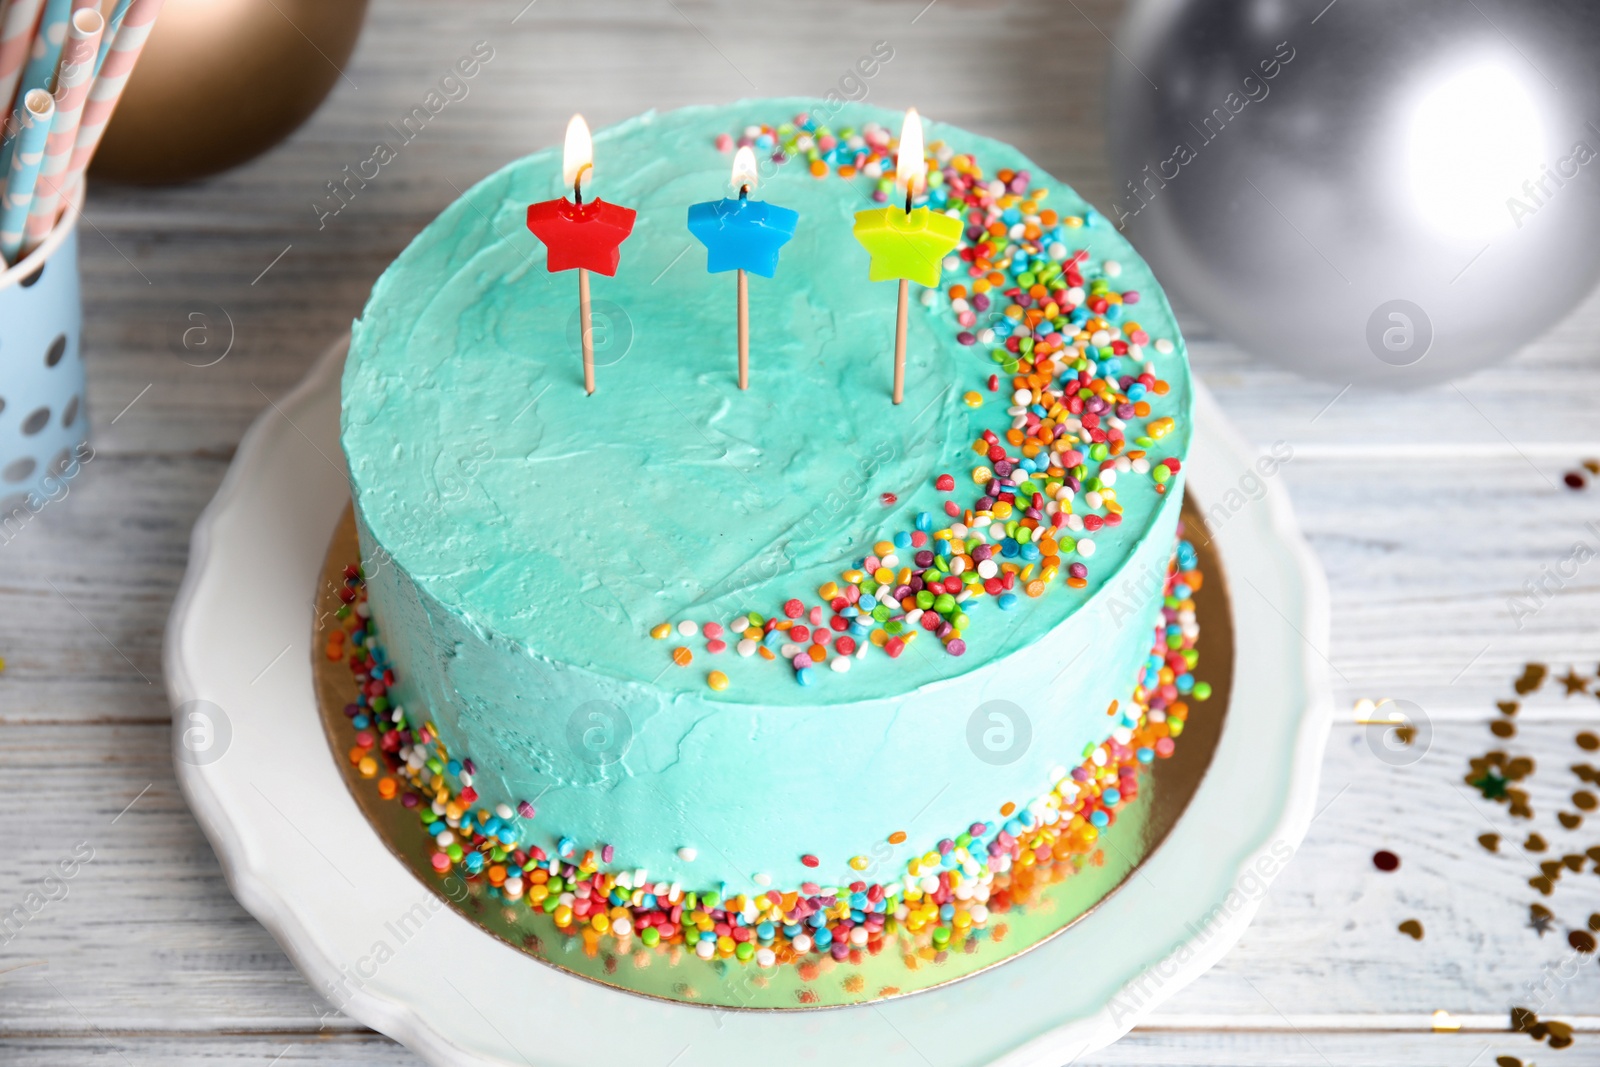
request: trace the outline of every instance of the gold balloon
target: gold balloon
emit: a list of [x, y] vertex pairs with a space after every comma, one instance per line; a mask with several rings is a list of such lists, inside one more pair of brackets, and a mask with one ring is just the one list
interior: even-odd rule
[[143, 184], [168, 184], [197, 179], [240, 164], [276, 144], [310, 116], [339, 79], [359, 35], [368, 0], [167, 0], [93, 161], [91, 173], [100, 179]]

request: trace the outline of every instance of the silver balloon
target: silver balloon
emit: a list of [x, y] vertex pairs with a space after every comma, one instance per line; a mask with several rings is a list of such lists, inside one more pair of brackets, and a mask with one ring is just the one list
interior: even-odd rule
[[1312, 377], [1410, 387], [1448, 380], [1507, 357], [1572, 310], [1600, 275], [1600, 2], [1576, 0], [1132, 0], [1119, 34], [1108, 83], [1109, 139], [1116, 193], [1107, 213], [1147, 257], [1176, 300], [1236, 343]]

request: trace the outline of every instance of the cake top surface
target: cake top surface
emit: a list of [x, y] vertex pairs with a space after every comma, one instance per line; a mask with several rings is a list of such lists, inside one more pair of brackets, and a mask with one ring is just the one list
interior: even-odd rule
[[[591, 195], [639, 212], [615, 277], [592, 276], [598, 393], [583, 392], [575, 272], [547, 273], [544, 247], [524, 225], [528, 204], [564, 195], [560, 147], [518, 160], [473, 187], [432, 222], [381, 277], [356, 324], [345, 374], [342, 435], [360, 515], [374, 538], [421, 589], [483, 633], [551, 662], [671, 691], [706, 693], [707, 671], [723, 671], [730, 683], [714, 697], [731, 702], [816, 703], [782, 657], [706, 655], [704, 633], [688, 670], [675, 666], [669, 653], [687, 641], [650, 639], [662, 622], [727, 623], [741, 615], [786, 619], [783, 607], [882, 562], [884, 541], [896, 546], [890, 571], [906, 567], [1007, 477], [1022, 482], [1009, 522], [1067, 477], [1078, 484], [1070, 502], [1076, 529], [1061, 528], [1058, 570], [1035, 596], [1026, 591], [1042, 567], [995, 522], [989, 539], [1000, 576], [1005, 565], [1033, 568], [1003, 596], [978, 596], [964, 605], [963, 655], [930, 630], [892, 657], [880, 647], [814, 682], [841, 704], [929, 687], [1024, 649], [1114, 582], [1163, 503], [1160, 461], [1188, 451], [1191, 392], [1183, 342], [1161, 289], [1127, 242], [1071, 190], [1009, 146], [935, 122], [925, 123], [930, 155], [948, 170], [968, 155], [990, 183], [1008, 173], [1019, 195], [996, 186], [970, 195], [960, 204], [947, 180], [930, 188], [931, 207], [960, 210], [968, 228], [939, 288], [910, 308], [905, 403], [890, 401], [897, 287], [868, 281], [868, 254], [851, 235], [856, 211], [881, 206], [868, 175], [816, 177], [803, 157], [764, 167], [755, 197], [799, 212], [795, 237], [783, 248], [775, 277], [749, 279], [751, 388], [737, 389], [734, 275], [707, 273], [705, 251], [685, 225], [689, 205], [730, 195], [730, 154], [716, 143], [749, 127], [787, 123], [818, 100], [755, 101], [646, 114], [596, 133]], [[1010, 461], [1027, 455], [1006, 433], [1056, 399], [1015, 397], [1015, 375], [1033, 366], [1018, 344], [1055, 341], [1054, 379], [1089, 397], [1084, 411], [1056, 413], [1055, 443], [1031, 459], [1040, 471], [1004, 469], [973, 446], [989, 430]], [[864, 132], [871, 146], [899, 128], [900, 114], [849, 104], [832, 110], [831, 129]], [[1094, 456], [1089, 421], [1122, 437], [1122, 469], [1105, 497], [1083, 484], [1116, 454]], [[1019, 283], [1059, 329], [1001, 294]], [[971, 205], [974, 194], [1002, 213], [987, 220]]]

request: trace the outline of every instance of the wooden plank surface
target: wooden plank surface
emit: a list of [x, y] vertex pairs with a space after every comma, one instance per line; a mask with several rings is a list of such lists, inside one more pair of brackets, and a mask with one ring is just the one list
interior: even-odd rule
[[[1278, 1033], [1238, 1030], [1202, 1033], [1136, 1032], [1111, 1048], [1077, 1060], [1072, 1067], [1208, 1067], [1219, 1062], [1244, 1067], [1382, 1067], [1459, 1067], [1493, 1065], [1497, 1055], [1514, 1055], [1532, 1063], [1534, 1055], [1565, 1064], [1593, 1063], [1571, 1048], [1560, 1060], [1523, 1035], [1467, 1035], [1357, 1034], [1317, 1031]], [[190, 1067], [221, 1064], [237, 1067], [391, 1067], [398, 1062], [417, 1063], [380, 1036], [371, 1033], [198, 1035], [107, 1032], [89, 1037], [0, 1037], [0, 1059], [11, 1067], [55, 1067], [64, 1062]], [[930, 1061], [937, 1064], [937, 1049], [930, 1049]]]
[[[1118, 0], [756, 3], [733, 0], [476, 2], [376, 0], [362, 45], [325, 108], [284, 146], [236, 172], [180, 190], [94, 189], [84, 239], [90, 402], [97, 454], [70, 492], [0, 549], [0, 761], [17, 816], [0, 876], [0, 906], [20, 900], [72, 843], [88, 841], [95, 854], [56, 900], [0, 947], [0, 1061], [7, 1063], [401, 1063], [415, 1058], [329, 1009], [230, 894], [175, 785], [159, 666], [161, 630], [185, 563], [188, 533], [252, 417], [295, 382], [359, 310], [372, 281], [415, 231], [477, 178], [554, 137], [578, 106], [597, 126], [647, 108], [826, 90], [877, 40], [891, 41], [896, 56], [867, 87], [872, 102], [906, 105], [1012, 142], [1101, 204], [1111, 193], [1099, 132], [1100, 88]], [[1524, 591], [1585, 541], [1600, 556], [1600, 495], [1562, 489], [1559, 475], [1600, 448], [1599, 301], [1592, 301], [1525, 354], [1450, 388], [1395, 396], [1338, 388], [1293, 378], [1191, 328], [1196, 365], [1242, 433], [1259, 448], [1285, 441], [1295, 452], [1279, 476], [1330, 579], [1334, 615], [1329, 657], [1342, 710], [1361, 697], [1400, 697], [1422, 707], [1432, 731], [1421, 760], [1400, 768], [1378, 756], [1370, 727], [1336, 727], [1324, 772], [1323, 812], [1236, 952], [1093, 1064], [1344, 1063], [1488, 1064], [1504, 1053], [1542, 1062], [1600, 1062], [1600, 969], [1591, 955], [1544, 993], [1545, 972], [1574, 957], [1564, 935], [1600, 909], [1594, 864], [1562, 878], [1548, 899], [1527, 884], [1539, 861], [1600, 845], [1600, 813], [1573, 832], [1555, 822], [1577, 788], [1575, 732], [1600, 725], [1600, 702], [1548, 682], [1519, 712], [1519, 736], [1502, 743], [1487, 732], [1524, 662], [1600, 666], [1600, 561], [1556, 582], [1530, 613]], [[478, 40], [496, 49], [480, 78], [343, 211], [319, 231], [311, 202]], [[1462, 784], [1467, 760], [1497, 746], [1536, 757], [1531, 827]], [[1578, 1044], [1560, 1054], [1504, 1031], [1508, 1008], [1537, 1001], [1579, 1025]], [[222, 308], [234, 346], [215, 367], [189, 366], [177, 341], [191, 311]], [[1525, 925], [1535, 900], [1557, 915], [1557, 929], [1543, 939]], [[1436, 1009], [1456, 1013], [1466, 1033], [1430, 1033]], [[1399, 872], [1379, 873], [1370, 859], [1382, 847], [1402, 857]], [[1520, 848], [1531, 828], [1549, 841], [1544, 854]], [[1424, 924], [1421, 942], [1396, 930], [1409, 917]], [[1504, 837], [1499, 854], [1477, 844], [1490, 831]]]

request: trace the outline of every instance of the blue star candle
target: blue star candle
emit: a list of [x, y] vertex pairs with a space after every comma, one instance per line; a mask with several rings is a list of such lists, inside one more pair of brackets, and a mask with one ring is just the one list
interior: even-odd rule
[[732, 186], [739, 190], [737, 199], [726, 198], [692, 205], [688, 210], [688, 226], [692, 234], [708, 248], [708, 273], [718, 273], [733, 270], [737, 272], [738, 385], [741, 390], [748, 389], [748, 291], [746, 271], [771, 279], [776, 271], [780, 248], [793, 237], [799, 217], [796, 211], [749, 198], [757, 177], [754, 153], [747, 145], [736, 152], [732, 173]]

